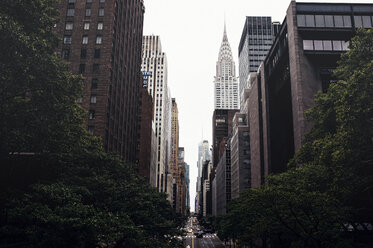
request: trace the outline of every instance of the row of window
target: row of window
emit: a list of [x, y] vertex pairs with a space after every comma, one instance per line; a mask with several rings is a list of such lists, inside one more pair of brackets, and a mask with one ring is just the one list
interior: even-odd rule
[[[71, 17], [73, 17], [75, 14], [75, 9], [73, 8], [68, 8], [67, 11], [66, 16]], [[86, 8], [85, 11], [85, 16], [87, 17], [91, 17], [92, 13], [92, 12], [91, 8]], [[98, 15], [99, 17], [103, 17], [104, 15], [104, 8], [99, 8], [98, 11]]]
[[[86, 69], [86, 64], [80, 64], [79, 67], [79, 73], [81, 74], [85, 73]], [[99, 71], [99, 64], [93, 64], [92, 69], [92, 73], [98, 73]]]
[[349, 42], [348, 41], [334, 40], [303, 40], [303, 49], [306, 51], [347, 51], [348, 49]]
[[[72, 43], [72, 39], [71, 35], [65, 35], [63, 41], [64, 44], [70, 44]], [[82, 44], [88, 44], [88, 35], [83, 35], [82, 38]], [[102, 44], [102, 37], [101, 35], [97, 35], [96, 38], [96, 44]]]
[[[73, 24], [75, 23], [71, 22], [66, 22], [65, 25], [65, 30], [73, 30]], [[89, 30], [90, 28], [90, 23], [88, 22], [84, 22], [83, 27], [84, 30]], [[98, 22], [97, 25], [97, 30], [103, 30], [103, 22]]]
[[[351, 28], [352, 26], [351, 16], [347, 15], [297, 15], [297, 21], [298, 27], [313, 27], [324, 28], [322, 27], [331, 28]], [[355, 27], [371, 28], [373, 21], [373, 16], [354, 16]]]
[[[93, 94], [92, 94], [90, 98], [90, 103], [95, 104], [97, 100], [97, 96]], [[81, 97], [77, 99], [77, 103], [81, 104], [82, 102], [82, 97]]]
[[[70, 49], [63, 49], [61, 55], [62, 58], [66, 60], [68, 60], [70, 55]], [[87, 49], [83, 48], [82, 50], [81, 48], [81, 59], [85, 59], [87, 56]], [[94, 58], [96, 59], [100, 58], [100, 49], [94, 49]]]

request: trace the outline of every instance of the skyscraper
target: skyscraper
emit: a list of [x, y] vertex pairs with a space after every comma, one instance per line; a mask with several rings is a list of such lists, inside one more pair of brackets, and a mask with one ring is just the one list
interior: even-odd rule
[[172, 180], [167, 180], [168, 178], [169, 168], [171, 140], [170, 130], [171, 120], [171, 101], [167, 78], [167, 60], [166, 55], [162, 50], [160, 38], [159, 36], [152, 35], [143, 37], [143, 53], [141, 69], [148, 77], [148, 90], [150, 94], [153, 97], [154, 107], [155, 133], [157, 146], [156, 179], [155, 185], [160, 192], [167, 192], [167, 184], [172, 184]]
[[214, 109], [239, 109], [238, 101], [239, 102], [238, 88], [238, 84], [236, 75], [235, 70], [235, 66], [230, 45], [228, 41], [226, 30], [226, 26], [224, 26], [224, 31], [223, 38], [220, 49], [219, 54], [218, 60], [216, 64], [216, 75], [214, 81]]
[[274, 39], [274, 36], [277, 32], [277, 30], [280, 25], [278, 24], [272, 24], [271, 17], [253, 16], [247, 16], [245, 20], [245, 24], [242, 33], [238, 51], [239, 57], [239, 88], [240, 98], [242, 96], [244, 89], [249, 87], [248, 82], [248, 77], [250, 72], [257, 72], [259, 66], [264, 60], [267, 54], [270, 49]]

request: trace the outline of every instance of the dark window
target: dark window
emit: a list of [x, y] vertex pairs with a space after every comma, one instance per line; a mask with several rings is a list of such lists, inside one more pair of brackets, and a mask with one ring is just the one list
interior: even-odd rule
[[91, 9], [89, 8], [88, 7], [85, 11], [85, 16], [87, 17], [91, 16]]
[[96, 78], [92, 79], [91, 88], [93, 89], [97, 89], [98, 85], [98, 80], [99, 79]]
[[92, 3], [92, 0], [86, 0], [86, 3]]
[[75, 0], [68, 0], [68, 3], [75, 3]]
[[68, 60], [69, 59], [69, 55], [70, 51], [69, 49], [63, 49], [61, 55], [62, 58], [66, 60]]
[[98, 73], [99, 71], [99, 64], [93, 64], [93, 73]]
[[79, 73], [82, 74], [85, 72], [85, 64], [80, 64], [79, 67]]
[[95, 127], [93, 126], [88, 126], [88, 131], [90, 135], [94, 135], [94, 131]]
[[103, 3], [105, 2], [105, 0], [101, 0], [98, 2]]
[[76, 9], [67, 9], [67, 16], [74, 16], [75, 10]]
[[89, 110], [89, 119], [91, 120], [95, 119], [95, 110]]
[[94, 54], [94, 58], [100, 58], [100, 49], [95, 49]]
[[64, 36], [64, 44], [71, 44], [72, 41], [71, 36]]
[[100, 8], [98, 14], [100, 16], [104, 16], [104, 8]]
[[72, 30], [73, 28], [73, 22], [66, 22], [65, 26], [65, 30]]
[[87, 57], [87, 49], [81, 49], [81, 58], [84, 59]]

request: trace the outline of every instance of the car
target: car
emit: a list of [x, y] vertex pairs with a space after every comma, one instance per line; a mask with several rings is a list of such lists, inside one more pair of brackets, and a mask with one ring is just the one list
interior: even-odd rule
[[204, 232], [201, 231], [197, 233], [196, 237], [199, 238], [203, 238], [203, 236]]

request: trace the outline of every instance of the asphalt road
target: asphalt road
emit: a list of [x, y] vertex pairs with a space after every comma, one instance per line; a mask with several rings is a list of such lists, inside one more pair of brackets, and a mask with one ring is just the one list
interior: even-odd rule
[[[185, 247], [188, 248], [225, 248], [221, 240], [214, 234], [209, 233], [203, 234], [203, 237], [197, 238], [195, 234], [193, 233], [186, 233], [184, 239], [185, 237]], [[195, 232], [201, 229], [201, 227], [196, 223], [195, 223], [190, 219], [188, 222], [187, 228], [191, 229]]]
[[186, 247], [189, 248], [224, 248], [224, 246], [218, 237], [214, 234], [206, 234], [201, 238], [196, 238], [195, 235], [187, 235], [185, 238]]

